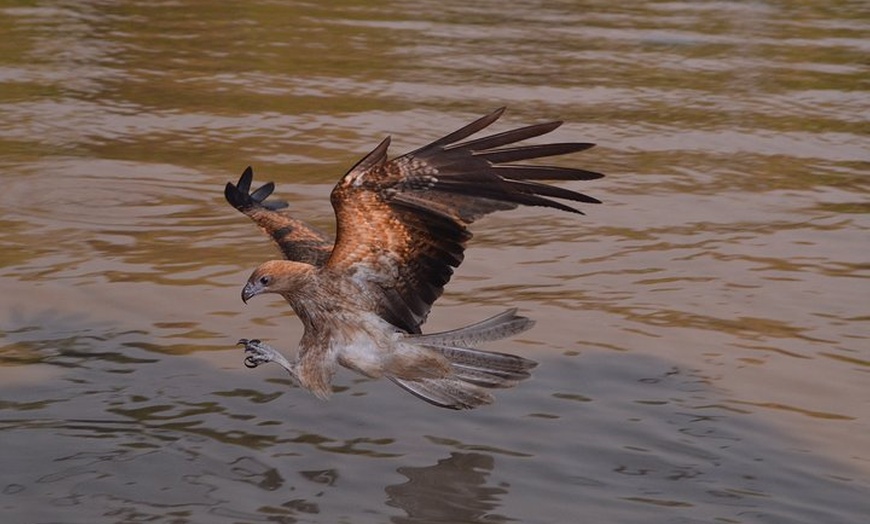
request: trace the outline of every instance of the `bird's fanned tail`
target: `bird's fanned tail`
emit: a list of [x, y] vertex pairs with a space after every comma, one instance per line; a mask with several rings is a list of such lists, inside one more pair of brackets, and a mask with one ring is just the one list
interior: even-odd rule
[[503, 339], [522, 332], [532, 327], [534, 321], [516, 314], [516, 309], [512, 309], [477, 323], [454, 330], [426, 335], [410, 335], [407, 341], [438, 353], [450, 363], [450, 374], [445, 377], [423, 377], [415, 379], [405, 379], [389, 375], [390, 380], [419, 398], [437, 406], [452, 409], [470, 409], [492, 403], [494, 399], [487, 389], [509, 388], [530, 377], [530, 372], [537, 364], [533, 361], [511, 354], [481, 350], [473, 347], [480, 343]]

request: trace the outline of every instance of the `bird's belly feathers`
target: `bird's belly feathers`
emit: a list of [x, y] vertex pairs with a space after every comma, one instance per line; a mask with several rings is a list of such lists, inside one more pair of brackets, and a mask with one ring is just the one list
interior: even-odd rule
[[333, 337], [330, 343], [332, 351], [337, 355], [338, 361], [342, 366], [349, 368], [369, 377], [377, 378], [383, 375], [388, 363], [396, 352], [400, 345], [401, 334], [396, 332], [395, 328], [376, 315], [368, 314], [358, 322], [349, 323], [341, 327], [342, 336]]
[[378, 378], [385, 375], [405, 379], [429, 378], [446, 376], [450, 371], [449, 362], [436, 352], [424, 346], [415, 344], [402, 333], [374, 313], [366, 316], [363, 322], [353, 327], [345, 326], [343, 336], [333, 338], [331, 349], [335, 352], [341, 365], [372, 378]]

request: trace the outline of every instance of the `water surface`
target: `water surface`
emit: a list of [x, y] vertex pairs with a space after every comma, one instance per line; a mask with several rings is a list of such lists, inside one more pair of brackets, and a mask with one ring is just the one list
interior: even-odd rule
[[[6, 2], [0, 8], [0, 390], [0, 508], [8, 522], [469, 522], [804, 522], [859, 523], [870, 511], [868, 268], [868, 8], [861, 2], [570, 2], [339, 2], [335, 3], [203, 2]], [[598, 148], [557, 161], [608, 173], [604, 180], [567, 185], [605, 200], [581, 218], [538, 209], [519, 210], [481, 220], [465, 263], [433, 311], [428, 330], [448, 329], [514, 306], [538, 321], [536, 329], [495, 347], [540, 361], [534, 380], [500, 394], [494, 406], [466, 414], [437, 410], [385, 383], [341, 373], [333, 399], [326, 404], [293, 387], [279, 368], [244, 369], [236, 339], [257, 336], [292, 353], [302, 326], [277, 299], [240, 304], [239, 289], [254, 265], [276, 254], [253, 225], [223, 202], [222, 187], [250, 164], [303, 217], [328, 230], [333, 225], [328, 190], [346, 168], [390, 133], [395, 154], [410, 150], [504, 104], [511, 108], [495, 130], [554, 119], [567, 121], [552, 139], [598, 142]]]

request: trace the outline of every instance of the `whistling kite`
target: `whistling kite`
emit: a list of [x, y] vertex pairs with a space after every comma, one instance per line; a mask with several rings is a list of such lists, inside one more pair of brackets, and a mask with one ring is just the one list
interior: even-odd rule
[[389, 136], [353, 167], [336, 185], [330, 197], [337, 221], [336, 241], [287, 214], [283, 204], [264, 201], [275, 188], [271, 182], [251, 192], [252, 170], [248, 166], [236, 186], [229, 182], [224, 193], [229, 203], [256, 222], [280, 248], [286, 260], [267, 261], [255, 269], [242, 290], [243, 302], [262, 293], [280, 293], [305, 325], [296, 360], [288, 361], [279, 352], [257, 340], [242, 339], [248, 368], [273, 361], [285, 368], [299, 385], [323, 399], [331, 394], [331, 381], [338, 363], [371, 378], [385, 377], [416, 396], [439, 407], [468, 410], [493, 401], [487, 389], [510, 387], [528, 376], [535, 362], [517, 356], [475, 349], [480, 343], [505, 338], [529, 329], [534, 322], [510, 310], [475, 324], [445, 332], [426, 334], [420, 333], [431, 307], [463, 259], [464, 248], [471, 235], [467, 226], [486, 214], [523, 205], [542, 206], [577, 213], [583, 213], [551, 198], [588, 203], [600, 202], [582, 193], [539, 183], [543, 180], [593, 180], [604, 175], [576, 168], [514, 164], [519, 161], [578, 152], [593, 147], [589, 142], [515, 146], [516, 142], [550, 133], [562, 122], [543, 123], [461, 142], [496, 121], [504, 113], [502, 108], [426, 146], [391, 160], [387, 158]]

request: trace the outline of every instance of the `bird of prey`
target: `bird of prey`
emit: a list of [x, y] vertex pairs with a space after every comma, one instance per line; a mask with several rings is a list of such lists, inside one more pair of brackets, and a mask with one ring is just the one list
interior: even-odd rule
[[332, 378], [339, 365], [373, 378], [385, 377], [416, 396], [438, 407], [468, 410], [494, 401], [489, 389], [511, 387], [527, 377], [536, 363], [519, 356], [477, 349], [481, 343], [505, 338], [529, 329], [534, 322], [512, 309], [477, 323], [446, 332], [423, 334], [420, 327], [461, 261], [471, 235], [467, 226], [487, 213], [529, 205], [583, 214], [564, 202], [601, 203], [596, 199], [572, 190], [540, 183], [544, 180], [593, 180], [604, 175], [577, 168], [525, 164], [521, 161], [578, 152], [594, 146], [590, 143], [515, 144], [554, 131], [562, 122], [541, 123], [475, 139], [465, 140], [493, 123], [503, 114], [503, 107], [415, 151], [388, 160], [389, 136], [340, 178], [330, 197], [337, 223], [335, 240], [290, 215], [285, 204], [266, 201], [275, 188], [271, 182], [251, 192], [253, 173], [249, 166], [236, 184], [226, 183], [226, 201], [250, 218], [278, 245], [285, 259], [267, 261], [254, 270], [241, 292], [243, 302], [263, 293], [278, 293], [288, 302], [305, 327], [295, 358], [291, 361], [261, 341], [242, 339], [248, 368], [274, 361], [287, 370], [298, 385], [324, 399], [330, 395]]

